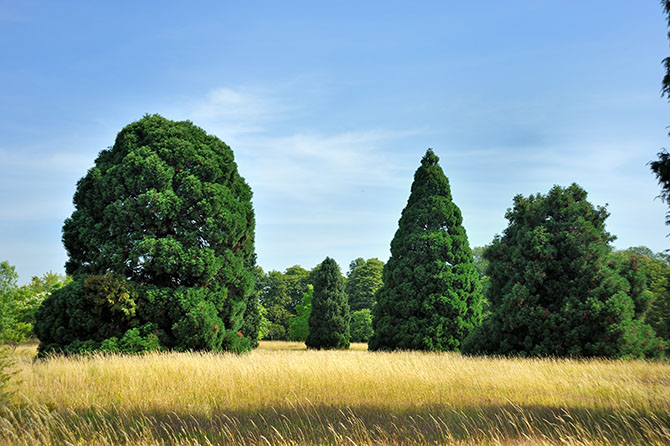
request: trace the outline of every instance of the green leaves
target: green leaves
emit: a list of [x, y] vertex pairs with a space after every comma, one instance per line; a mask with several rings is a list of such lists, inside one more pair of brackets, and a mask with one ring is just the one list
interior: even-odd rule
[[383, 285], [377, 294], [377, 304], [373, 310], [374, 333], [369, 344], [370, 350], [416, 349], [421, 350], [457, 350], [465, 337], [481, 321], [481, 300], [479, 279], [462, 221], [460, 210], [452, 201], [449, 183], [438, 163], [438, 157], [429, 148], [415, 174], [408, 203], [402, 213], [397, 231], [391, 244], [391, 256], [383, 271]]
[[354, 312], [363, 309], [372, 309], [375, 299], [375, 295], [383, 283], [382, 278], [382, 274], [384, 263], [376, 258], [371, 258], [366, 261], [361, 258], [351, 262], [349, 274], [346, 282], [345, 291], [349, 300], [350, 311]]
[[373, 333], [371, 311], [366, 308], [359, 310], [351, 313], [351, 340], [354, 342], [368, 342]]

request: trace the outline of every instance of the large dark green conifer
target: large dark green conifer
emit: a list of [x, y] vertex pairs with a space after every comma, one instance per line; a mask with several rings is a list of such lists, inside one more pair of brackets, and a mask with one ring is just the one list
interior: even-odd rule
[[369, 343], [370, 350], [410, 349], [415, 350], [457, 350], [470, 331], [481, 322], [481, 300], [479, 280], [459, 208], [453, 203], [449, 183], [438, 163], [438, 157], [429, 148], [415, 174], [410, 196], [399, 222], [399, 227], [391, 244], [391, 256], [383, 271], [384, 284], [377, 294], [377, 304], [373, 310], [374, 334]]
[[74, 199], [75, 210], [63, 226], [63, 241], [69, 257], [65, 269], [75, 280], [47, 298], [37, 315], [35, 330], [41, 342], [40, 352], [94, 350], [103, 346], [113, 349], [119, 339], [144, 336], [152, 346], [156, 341], [168, 349], [247, 350], [251, 343], [243, 334], [244, 313], [253, 290], [255, 257], [254, 250], [254, 218], [251, 189], [239, 174], [231, 149], [225, 143], [187, 121], [174, 122], [157, 115], [148, 115], [122, 129], [112, 147], [99, 153], [94, 165], [78, 183]]
[[328, 256], [317, 268], [314, 274], [314, 291], [311, 311], [308, 321], [309, 333], [305, 342], [308, 348], [321, 349], [348, 349], [350, 344], [349, 308], [344, 290], [344, 283], [338, 264]]

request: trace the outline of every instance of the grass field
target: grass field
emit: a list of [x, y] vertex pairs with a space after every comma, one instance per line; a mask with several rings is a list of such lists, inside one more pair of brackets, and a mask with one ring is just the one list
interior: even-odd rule
[[416, 353], [368, 353], [364, 344], [353, 344], [351, 351], [306, 351], [301, 343], [262, 342], [260, 348], [248, 355], [183, 353], [75, 358], [54, 358], [34, 363], [35, 346], [14, 349], [19, 381], [11, 407], [0, 410], [0, 444], [81, 445], [133, 444], [138, 445], [178, 444], [191, 445], [228, 444], [339, 444], [360, 445], [383, 444], [490, 444], [513, 445], [558, 444], [615, 444], [670, 445], [670, 363], [634, 361], [593, 361], [469, 358], [454, 354]]

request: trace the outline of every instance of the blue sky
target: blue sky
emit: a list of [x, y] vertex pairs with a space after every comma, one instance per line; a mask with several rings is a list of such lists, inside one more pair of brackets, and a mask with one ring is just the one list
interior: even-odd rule
[[100, 150], [112, 145], [118, 130], [147, 113], [158, 113], [170, 119], [188, 119], [232, 146], [240, 171], [254, 190], [258, 263], [265, 269], [283, 269], [297, 263], [309, 269], [330, 255], [344, 268], [356, 257], [385, 259], [420, 158], [429, 146], [439, 155], [473, 247], [487, 244], [507, 226], [504, 215], [515, 194], [546, 193], [552, 185], [581, 184], [592, 203], [609, 206], [608, 230], [617, 236], [616, 248], [645, 245], [658, 252], [668, 248], [665, 205], [656, 198], [660, 189], [646, 164], [667, 144], [670, 104], [660, 97], [661, 60], [670, 54], [662, 11], [657, 1], [586, 1], [284, 2], [52, 2], [0, 0], [0, 253], [0, 259], [15, 265], [22, 284], [47, 271], [62, 272], [66, 254], [60, 239], [63, 220], [71, 214], [76, 181], [84, 175]]

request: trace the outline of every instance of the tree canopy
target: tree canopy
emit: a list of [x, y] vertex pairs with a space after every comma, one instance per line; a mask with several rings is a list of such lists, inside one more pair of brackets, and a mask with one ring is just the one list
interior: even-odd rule
[[391, 256], [383, 270], [383, 285], [377, 294], [377, 304], [373, 310], [373, 334], [368, 346], [372, 350], [410, 349], [415, 350], [457, 350], [470, 331], [481, 322], [481, 300], [479, 279], [459, 208], [453, 203], [449, 182], [438, 163], [439, 159], [429, 148], [416, 172], [407, 204], [401, 215], [398, 229], [391, 243]]
[[279, 271], [271, 271], [266, 274], [261, 274], [257, 279], [259, 283], [259, 299], [266, 310], [266, 316], [270, 324], [269, 338], [275, 340], [284, 340], [288, 339], [290, 320], [296, 316], [296, 307], [303, 304], [303, 297], [311, 283], [310, 272], [298, 265], [294, 265], [286, 269], [283, 273]]
[[660, 345], [652, 330], [642, 319], [650, 301], [644, 275], [640, 273], [637, 262], [624, 259], [618, 262], [610, 258], [612, 236], [604, 229], [608, 213], [604, 207], [595, 207], [588, 202], [586, 192], [575, 183], [567, 188], [553, 187], [547, 195], [515, 196], [513, 208], [505, 213], [509, 223], [502, 236], [497, 236], [484, 254], [489, 263], [487, 274], [490, 278], [488, 296], [492, 312], [479, 329], [468, 338], [463, 350], [469, 353], [542, 356], [603, 356], [608, 357], [658, 355]]
[[296, 315], [291, 318], [289, 322], [288, 339], [294, 341], [305, 342], [306, 339], [309, 333], [309, 326], [308, 322], [311, 314], [311, 304], [313, 297], [314, 290], [313, 285], [308, 284], [308, 290], [303, 296], [302, 303], [296, 306]]
[[36, 330], [41, 342], [40, 351], [96, 349], [105, 341], [110, 345], [130, 332], [131, 337], [137, 334], [146, 341], [166, 348], [226, 350], [241, 351], [249, 348], [250, 340], [242, 335], [245, 309], [254, 284], [254, 216], [251, 190], [237, 170], [232, 151], [225, 143], [187, 121], [174, 122], [157, 115], [148, 115], [122, 129], [112, 147], [100, 152], [94, 165], [78, 183], [74, 198], [75, 210], [63, 225], [63, 241], [68, 254], [66, 270], [75, 279], [71, 284], [53, 293], [38, 312]]
[[375, 294], [382, 285], [382, 274], [384, 263], [376, 258], [366, 260], [359, 258], [351, 262], [344, 291], [347, 295], [351, 313], [363, 309], [367, 309], [371, 310], [375, 301]]

